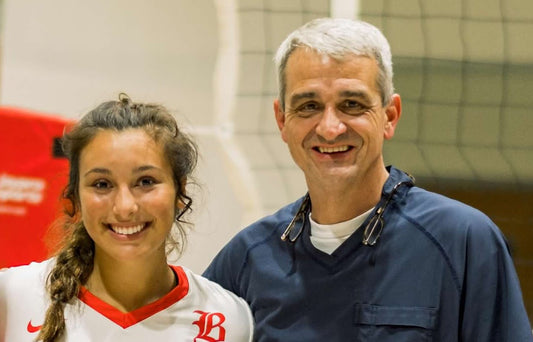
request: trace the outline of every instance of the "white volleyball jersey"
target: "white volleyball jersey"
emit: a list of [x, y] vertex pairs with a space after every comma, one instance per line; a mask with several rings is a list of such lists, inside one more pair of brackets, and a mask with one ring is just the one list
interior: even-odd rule
[[[253, 329], [253, 320], [248, 306], [244, 300], [225, 290], [218, 285], [180, 266], [171, 266], [178, 277], [179, 285], [166, 295], [154, 302], [128, 313], [123, 313], [99, 299], [83, 288], [75, 302], [65, 307], [66, 332], [60, 341], [83, 342], [87, 341], [131, 342], [140, 341], [159, 342], [170, 341], [211, 342], [226, 341], [231, 342], [252, 341]], [[0, 272], [0, 342], [27, 342], [34, 341], [42, 324], [49, 301], [45, 289], [45, 279], [55, 260], [49, 260], [44, 262], [4, 270]]]

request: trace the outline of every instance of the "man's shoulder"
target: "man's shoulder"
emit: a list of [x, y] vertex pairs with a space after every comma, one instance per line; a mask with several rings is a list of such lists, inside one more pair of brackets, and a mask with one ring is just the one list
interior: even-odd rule
[[449, 197], [417, 187], [413, 187], [409, 192], [402, 209], [402, 215], [414, 224], [418, 225], [425, 230], [430, 231], [436, 236], [441, 234], [452, 238], [457, 234], [464, 236], [481, 236], [492, 237], [501, 235], [498, 227], [495, 224], [485, 213], [470, 205]]
[[203, 275], [210, 279], [214, 279], [210, 272], [216, 263], [218, 265], [221, 263], [229, 267], [234, 271], [237, 267], [236, 265], [247, 260], [250, 252], [254, 250], [258, 250], [276, 248], [282, 242], [281, 235], [291, 221], [304, 198], [302, 198], [281, 208], [273, 214], [261, 218], [242, 229], [229, 241], [217, 255], [208, 269]]
[[303, 199], [303, 197], [295, 201], [282, 207], [272, 214], [263, 217], [250, 224], [238, 233], [236, 237], [242, 239], [251, 240], [261, 240], [276, 234], [280, 235], [293, 218]]
[[418, 187], [414, 187], [410, 190], [406, 200], [406, 204], [414, 209], [425, 211], [430, 211], [436, 213], [445, 215], [454, 214], [455, 217], [459, 216], [477, 219], [482, 219], [487, 218], [485, 214], [476, 208], [470, 205], [450, 197]]

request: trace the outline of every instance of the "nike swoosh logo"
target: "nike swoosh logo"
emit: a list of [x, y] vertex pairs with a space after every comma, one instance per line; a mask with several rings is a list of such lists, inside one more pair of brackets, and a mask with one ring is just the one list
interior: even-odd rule
[[27, 327], [27, 331], [30, 333], [34, 333], [39, 331], [41, 329], [42, 325], [36, 326], [32, 325], [31, 319], [28, 323]]

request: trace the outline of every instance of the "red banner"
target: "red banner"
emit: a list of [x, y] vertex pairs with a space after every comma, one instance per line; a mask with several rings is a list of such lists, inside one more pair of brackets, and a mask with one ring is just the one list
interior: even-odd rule
[[0, 268], [25, 264], [34, 261], [41, 261], [47, 257], [47, 247], [44, 239], [47, 230], [60, 212], [60, 196], [68, 177], [68, 162], [61, 152], [60, 141], [65, 125], [69, 123], [69, 119], [42, 114], [20, 109], [0, 107]]

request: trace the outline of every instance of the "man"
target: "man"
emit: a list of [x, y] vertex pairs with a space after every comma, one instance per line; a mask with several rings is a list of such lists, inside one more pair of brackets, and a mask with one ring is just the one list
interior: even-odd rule
[[204, 275], [246, 299], [252, 309], [256, 322], [256, 338], [260, 341], [533, 341], [516, 274], [505, 240], [498, 228], [482, 213], [463, 204], [414, 186], [414, 181], [409, 175], [393, 167], [385, 167], [382, 154], [383, 143], [392, 137], [401, 114], [401, 97], [393, 92], [390, 46], [379, 30], [364, 22], [326, 18], [312, 21], [290, 34], [280, 47], [275, 58], [279, 74], [280, 94], [274, 105], [275, 116], [283, 140], [287, 143], [293, 159], [304, 172], [309, 194], [243, 230], [218, 254]]

